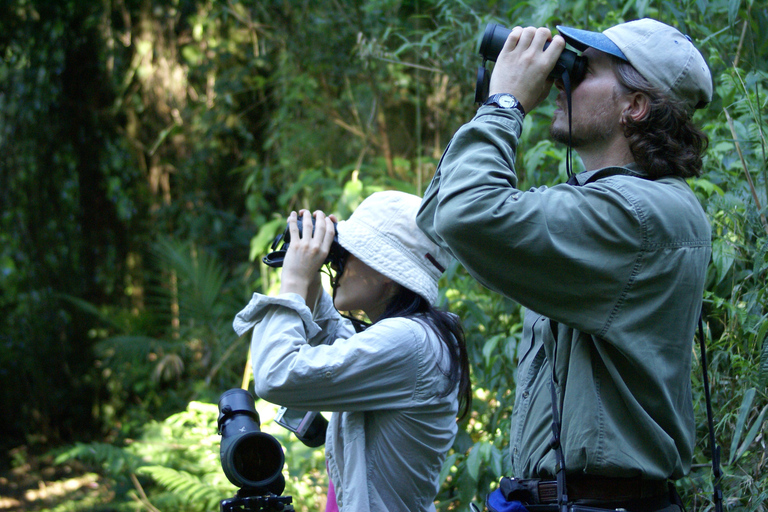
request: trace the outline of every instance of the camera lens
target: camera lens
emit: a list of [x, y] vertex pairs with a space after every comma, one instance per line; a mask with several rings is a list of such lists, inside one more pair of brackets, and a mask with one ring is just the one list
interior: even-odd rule
[[281, 494], [285, 487], [285, 480], [282, 474], [282, 469], [285, 461], [282, 446], [272, 435], [260, 431], [259, 417], [254, 405], [254, 399], [250, 393], [242, 389], [233, 389], [224, 393], [219, 400], [219, 432], [222, 436], [220, 451], [222, 468], [227, 478], [238, 487]]
[[226, 466], [233, 468], [236, 477], [241, 483], [240, 487], [261, 487], [268, 481], [281, 472], [284, 461], [282, 450], [278, 442], [272, 436], [258, 432], [252, 432], [237, 439], [229, 449], [227, 455], [231, 459]]

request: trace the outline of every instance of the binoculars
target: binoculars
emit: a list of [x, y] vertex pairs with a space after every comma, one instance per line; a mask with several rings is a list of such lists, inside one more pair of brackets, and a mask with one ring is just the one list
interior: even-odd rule
[[[482, 104], [488, 97], [488, 93], [490, 76], [485, 68], [485, 61], [496, 61], [511, 31], [501, 25], [490, 23], [486, 28], [480, 43], [479, 53], [483, 58], [483, 65], [479, 67], [478, 71], [475, 98], [475, 102]], [[568, 73], [570, 81], [574, 85], [580, 82], [585, 75], [587, 64], [587, 59], [568, 49], [564, 49], [548, 78], [553, 79], [559, 78]], [[544, 48], [545, 50], [550, 43], [546, 42]]]
[[[278, 268], [282, 267], [285, 255], [290, 245], [291, 239], [289, 226], [287, 226], [284, 232], [275, 237], [271, 245], [271, 252], [263, 257], [262, 261], [267, 265], [274, 268]], [[344, 261], [346, 257], [347, 251], [338, 243], [338, 234], [336, 234], [332, 243], [331, 248], [324, 264], [330, 263], [338, 269], [343, 268]], [[303, 226], [302, 217], [300, 216], [297, 223], [299, 238], [303, 237]], [[313, 231], [316, 222], [314, 217], [312, 217]], [[282, 241], [282, 247], [278, 248]]]

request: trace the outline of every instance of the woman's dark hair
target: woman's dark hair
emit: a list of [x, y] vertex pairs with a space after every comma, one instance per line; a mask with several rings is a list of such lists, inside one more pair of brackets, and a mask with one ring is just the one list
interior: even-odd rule
[[463, 419], [470, 411], [472, 398], [469, 370], [469, 363], [463, 329], [458, 317], [433, 307], [428, 301], [413, 291], [403, 286], [399, 286], [399, 290], [389, 303], [386, 309], [377, 321], [387, 318], [400, 317], [412, 317], [432, 328], [448, 351], [450, 360], [450, 366], [448, 370], [441, 369], [451, 383], [446, 395], [458, 384], [458, 393], [460, 406], [459, 419]]
[[668, 175], [672, 175], [687, 178], [699, 176], [702, 168], [702, 156], [708, 145], [708, 139], [705, 133], [693, 124], [689, 110], [686, 105], [663, 94], [653, 86], [629, 63], [613, 56], [613, 67], [619, 83], [629, 92], [636, 91], [644, 94], [650, 99], [650, 111], [643, 119], [634, 120], [626, 114], [624, 118], [624, 134], [629, 140], [629, 146], [636, 163], [653, 179]]

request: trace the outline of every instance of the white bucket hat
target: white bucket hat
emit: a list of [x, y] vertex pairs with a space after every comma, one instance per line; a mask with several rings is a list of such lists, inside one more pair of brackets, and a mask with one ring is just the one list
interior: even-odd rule
[[713, 85], [710, 71], [703, 57], [693, 44], [690, 38], [673, 27], [649, 18], [645, 18], [614, 26], [600, 33], [560, 26], [556, 27], [567, 42], [581, 52], [590, 47], [615, 56], [628, 62], [650, 83], [666, 94], [684, 102], [691, 110], [703, 107], [711, 101], [713, 92]]
[[401, 285], [415, 292], [434, 305], [438, 296], [438, 281], [452, 259], [449, 253], [438, 246], [426, 237], [416, 224], [416, 215], [422, 200], [416, 195], [395, 191], [385, 191], [372, 194], [359, 205], [349, 219], [336, 224], [339, 244], [368, 266]]

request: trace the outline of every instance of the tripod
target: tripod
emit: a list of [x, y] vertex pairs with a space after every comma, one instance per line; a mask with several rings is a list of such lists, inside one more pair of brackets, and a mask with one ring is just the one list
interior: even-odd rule
[[292, 501], [292, 496], [278, 496], [271, 493], [262, 494], [255, 490], [241, 487], [233, 498], [225, 499], [220, 502], [220, 512], [238, 512], [242, 511], [255, 512], [294, 512], [294, 507], [291, 505]]

